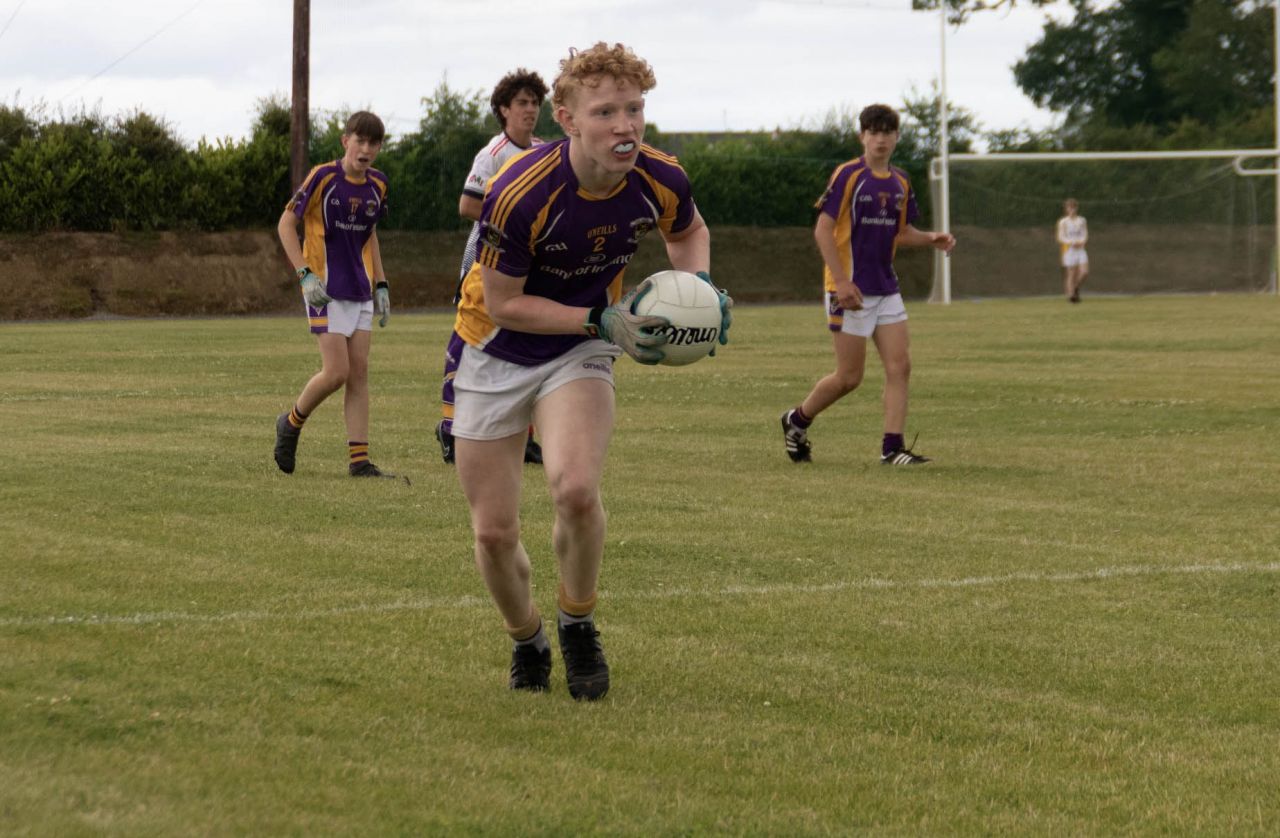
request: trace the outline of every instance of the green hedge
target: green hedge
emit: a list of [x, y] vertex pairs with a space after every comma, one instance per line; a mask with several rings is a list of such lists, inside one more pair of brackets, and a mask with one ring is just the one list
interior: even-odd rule
[[[43, 115], [0, 104], [0, 232], [25, 233], [49, 232], [212, 231], [273, 227], [291, 191], [289, 180], [289, 114], [286, 102], [270, 99], [261, 101], [250, 138], [201, 141], [193, 148], [185, 147], [163, 121], [141, 111], [109, 119], [92, 112], [44, 120]], [[814, 204], [833, 168], [857, 153], [851, 133], [830, 123], [823, 130], [748, 134], [714, 142], [697, 138], [667, 137], [651, 126], [647, 141], [677, 153], [690, 176], [704, 217], [712, 224], [769, 227], [812, 225]], [[389, 137], [377, 162], [391, 180], [391, 213], [382, 228], [423, 231], [464, 229], [457, 213], [458, 196], [475, 154], [497, 129], [480, 94], [462, 94], [442, 85], [424, 101], [425, 114], [415, 130]], [[312, 165], [340, 156], [341, 114], [313, 126], [310, 154]], [[546, 105], [537, 132], [546, 138], [559, 132]], [[918, 177], [925, 162], [909, 150], [905, 160], [896, 161]]]

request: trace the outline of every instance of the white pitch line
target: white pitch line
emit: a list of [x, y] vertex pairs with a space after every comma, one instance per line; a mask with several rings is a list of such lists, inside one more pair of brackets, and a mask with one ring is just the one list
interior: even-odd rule
[[[750, 586], [732, 585], [714, 589], [675, 587], [649, 591], [610, 593], [601, 591], [601, 600], [657, 600], [700, 597], [715, 598], [828, 593], [853, 590], [899, 590], [991, 587], [1015, 583], [1070, 583], [1150, 576], [1280, 572], [1280, 561], [1260, 564], [1199, 564], [1175, 566], [1128, 566], [1106, 567], [1086, 571], [1055, 573], [1018, 572], [1009, 574], [948, 579], [899, 580], [873, 578], [813, 585], [793, 584]], [[451, 598], [432, 598], [386, 603], [363, 604], [326, 609], [305, 609], [297, 611], [254, 610], [207, 614], [180, 612], [156, 612], [125, 615], [68, 615], [0, 618], [0, 627], [12, 628], [67, 625], [135, 625], [173, 623], [209, 624], [274, 620], [324, 619], [343, 616], [492, 606], [486, 597], [465, 595]]]

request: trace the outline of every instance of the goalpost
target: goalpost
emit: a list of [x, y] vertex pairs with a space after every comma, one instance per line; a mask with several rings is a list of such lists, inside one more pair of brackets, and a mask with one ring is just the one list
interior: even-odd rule
[[[940, 83], [939, 88], [940, 154], [930, 162], [930, 178], [938, 228], [952, 233], [952, 163], [1014, 161], [1072, 165], [1088, 161], [1129, 161], [1133, 163], [1166, 160], [1203, 161], [1230, 160], [1230, 173], [1249, 185], [1241, 207], [1247, 217], [1237, 220], [1234, 199], [1226, 220], [1189, 218], [1191, 228], [1170, 226], [1173, 218], [1165, 217], [1165, 241], [1181, 247], [1156, 248], [1151, 255], [1163, 253], [1165, 265], [1186, 265], [1176, 252], [1189, 246], [1198, 253], [1196, 239], [1226, 242], [1227, 263], [1244, 260], [1244, 268], [1232, 266], [1232, 270], [1245, 272], [1244, 286], [1280, 295], [1280, 0], [1273, 0], [1273, 48], [1275, 64], [1275, 148], [1186, 151], [960, 154], [949, 153], [946, 53], [947, 2], [939, 0], [940, 40]], [[952, 295], [952, 260], [939, 254], [935, 258], [934, 282], [930, 300], [950, 304]], [[1270, 224], [1260, 222], [1251, 177], [1273, 176], [1272, 218]], [[1271, 228], [1269, 255], [1260, 260], [1266, 267], [1262, 284], [1256, 281], [1258, 240], [1261, 229]], [[1153, 180], [1145, 179], [1131, 187], [1135, 195], [1103, 199], [1133, 206]], [[1049, 195], [1041, 189], [1038, 199], [1060, 203], [1069, 196], [1086, 203], [1089, 197], [1062, 193], [1070, 186], [1059, 184], [1057, 193]], [[1032, 212], [1010, 220], [1029, 231], [1033, 222], [1042, 222], [1043, 207], [1040, 212]], [[1248, 168], [1244, 161], [1266, 157], [1275, 160], [1274, 168]], [[1218, 169], [1193, 171], [1192, 178], [1209, 181], [1222, 173]], [[1164, 266], [1147, 263], [1147, 272], [1159, 279], [1168, 275]], [[1158, 201], [1193, 194], [1190, 188], [1182, 195], [1156, 194], [1147, 200]], [[1222, 261], [1211, 261], [1199, 270], [1221, 271]], [[1006, 198], [1038, 200], [1037, 196], [1007, 194]], [[1025, 241], [1024, 236], [1008, 238], [1002, 244]], [[1176, 290], [1160, 285], [1144, 290]], [[1205, 188], [1221, 188], [1221, 182]], [[1130, 243], [1136, 238], [1130, 230]], [[1088, 249], [1096, 250], [1092, 240]], [[1089, 217], [1087, 207], [1081, 213]]]
[[1075, 198], [1089, 222], [1091, 277], [1086, 290], [1121, 293], [1275, 291], [1274, 261], [1276, 229], [1270, 213], [1272, 181], [1259, 182], [1253, 175], [1275, 175], [1276, 169], [1247, 169], [1247, 159], [1277, 157], [1273, 148], [1185, 151], [950, 154], [948, 160], [934, 159], [929, 176], [938, 205], [938, 225], [956, 234], [961, 244], [951, 258], [936, 258], [932, 301], [950, 303], [955, 275], [960, 293], [970, 296], [1043, 295], [1062, 291], [1054, 226], [1066, 198]]

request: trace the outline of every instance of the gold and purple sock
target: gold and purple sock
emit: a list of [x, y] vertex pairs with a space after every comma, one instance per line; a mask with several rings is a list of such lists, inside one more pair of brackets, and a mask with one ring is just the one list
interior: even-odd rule
[[296, 404], [292, 406], [288, 416], [288, 422], [297, 430], [301, 430], [309, 414], [304, 414], [300, 412]]
[[812, 423], [813, 419], [805, 414], [799, 405], [793, 411], [790, 418], [790, 423], [795, 427], [802, 430], [808, 429]]
[[883, 456], [905, 449], [904, 436], [901, 434], [885, 433], [883, 437], [882, 446], [882, 456]]
[[349, 453], [349, 469], [353, 470], [358, 468], [369, 461], [369, 444], [365, 442], [348, 441]]

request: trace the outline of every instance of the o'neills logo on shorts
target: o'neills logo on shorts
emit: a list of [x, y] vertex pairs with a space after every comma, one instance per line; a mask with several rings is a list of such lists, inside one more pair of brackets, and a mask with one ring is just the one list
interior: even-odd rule
[[718, 338], [719, 327], [706, 327], [700, 328], [665, 326], [660, 331], [668, 335], [668, 343], [672, 345], [689, 346], [709, 342]]
[[591, 370], [606, 373], [611, 373], [611, 366], [605, 362], [587, 361], [582, 364], [583, 369]]

